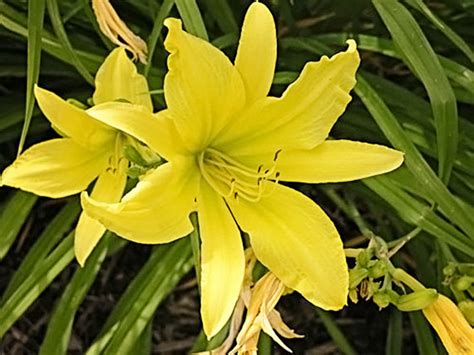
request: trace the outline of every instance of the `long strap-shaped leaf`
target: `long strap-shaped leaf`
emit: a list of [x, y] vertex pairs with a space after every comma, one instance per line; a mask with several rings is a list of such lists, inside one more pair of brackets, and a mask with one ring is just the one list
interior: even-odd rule
[[74, 65], [77, 70], [90, 85], [94, 86], [94, 79], [88, 70], [83, 64], [80, 59], [77, 55], [72, 46], [68, 38], [67, 34], [63, 25], [61, 16], [57, 0], [46, 0], [48, 9], [49, 16], [55, 32], [64, 50], [70, 58], [71, 63]]
[[30, 275], [1, 306], [0, 311], [0, 339], [5, 334], [15, 321], [16, 322], [27, 309], [39, 296], [44, 290], [54, 279], [74, 258], [73, 241], [73, 232], [67, 238], [63, 240], [59, 246], [55, 248], [48, 257], [36, 265], [35, 269], [31, 271]]
[[401, 52], [407, 63], [422, 81], [429, 95], [436, 124], [438, 155], [438, 170], [440, 178], [445, 184], [449, 181], [454, 159], [456, 155], [458, 142], [458, 122], [456, 100], [453, 90], [436, 55], [415, 19], [405, 7], [396, 0], [373, 0], [374, 5]]
[[196, 2], [196, 0], [175, 0], [176, 5], [179, 13], [183, 21], [185, 27], [188, 32], [207, 41], [209, 40], [206, 28], [200, 12]]
[[1, 207], [0, 214], [0, 261], [4, 258], [17, 236], [38, 197], [32, 194], [19, 190], [12, 193], [7, 202]]
[[31, 121], [35, 101], [33, 91], [34, 85], [38, 82], [41, 57], [41, 39], [43, 26], [45, 7], [45, 0], [28, 1], [28, 42], [27, 65], [27, 78], [26, 101], [24, 123], [18, 148], [18, 156], [23, 149], [23, 148]]
[[143, 331], [152, 318], [157, 307], [174, 288], [179, 281], [192, 267], [191, 247], [188, 239], [184, 238], [171, 244], [163, 245], [157, 247], [145, 265], [129, 286], [110, 315], [102, 331], [97, 339], [87, 351], [87, 355], [102, 354], [118, 354], [127, 353], [133, 348], [138, 337]]
[[84, 267], [77, 270], [62, 295], [58, 303], [56, 304], [55, 309], [49, 320], [47, 331], [40, 350], [40, 355], [63, 354], [67, 354], [67, 351], [69, 343], [75, 315], [78, 308], [84, 299], [93, 283], [107, 254], [110, 242], [113, 242], [112, 235], [109, 233], [101, 239], [99, 244], [88, 259]]
[[377, 93], [370, 85], [363, 76], [359, 74], [357, 80], [355, 91], [371, 114], [385, 135], [394, 146], [405, 153], [405, 162], [409, 170], [413, 173], [415, 177], [421, 181], [429, 192], [432, 200], [437, 203], [444, 213], [451, 221], [459, 226], [470, 238], [474, 240], [474, 222], [442, 182], [435, 174], [411, 141], [406, 134], [398, 121]]

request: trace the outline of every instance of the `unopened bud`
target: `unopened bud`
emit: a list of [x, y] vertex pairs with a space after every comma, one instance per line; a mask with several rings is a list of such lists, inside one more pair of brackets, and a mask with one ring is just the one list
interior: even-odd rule
[[449, 264], [443, 268], [443, 274], [446, 276], [451, 276], [455, 274], [456, 270], [456, 266], [453, 264], [451, 263]]
[[460, 309], [464, 316], [471, 326], [474, 326], [474, 301], [470, 300], [463, 300], [465, 301], [461, 301], [458, 305], [459, 310]]
[[373, 295], [373, 302], [381, 309], [386, 307], [391, 303], [391, 299], [390, 295], [384, 292], [380, 292]]
[[379, 260], [369, 269], [369, 276], [372, 278], [379, 278], [385, 275], [387, 270], [386, 265], [383, 261]]
[[358, 265], [364, 267], [368, 266], [370, 261], [374, 254], [374, 252], [372, 248], [368, 248], [370, 249], [366, 249], [360, 252], [356, 258], [357, 264]]
[[462, 276], [454, 281], [452, 284], [453, 288], [458, 291], [464, 291], [468, 290], [471, 286], [473, 281], [473, 278], [469, 276]]
[[350, 270], [349, 273], [349, 287], [350, 289], [355, 288], [368, 276], [368, 270], [364, 268], [361, 268], [356, 266], [355, 268]]
[[396, 304], [397, 308], [401, 311], [409, 312], [411, 311], [415, 311], [423, 309], [427, 307], [434, 302], [438, 297], [438, 292], [434, 289], [426, 289], [422, 290], [416, 291], [409, 294], [400, 296]]

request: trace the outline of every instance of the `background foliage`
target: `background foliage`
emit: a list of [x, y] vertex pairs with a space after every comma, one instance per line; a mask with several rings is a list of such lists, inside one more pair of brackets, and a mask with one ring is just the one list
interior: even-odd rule
[[[467, 0], [440, 0], [424, 2], [420, 0], [305, 0], [272, 0], [269, 4], [278, 24], [279, 56], [272, 93], [279, 94], [295, 79], [303, 64], [340, 49], [347, 38], [355, 38], [361, 51], [362, 63], [352, 104], [331, 133], [335, 137], [387, 144], [405, 152], [406, 162], [402, 168], [391, 174], [342, 185], [296, 185], [327, 210], [348, 246], [358, 245], [374, 234], [390, 241], [414, 231], [417, 235], [398, 256], [398, 264], [410, 269], [426, 286], [435, 287], [448, 294], [441, 270], [450, 261], [471, 262], [474, 254], [474, 125], [472, 118], [474, 98], [473, 43], [474, 2]], [[193, 347], [203, 349], [211, 345], [199, 335], [197, 293], [194, 281], [192, 250], [189, 238], [168, 245], [149, 247], [128, 244], [112, 235], [107, 235], [82, 270], [73, 259], [73, 228], [80, 209], [76, 197], [54, 201], [42, 199], [24, 192], [1, 187], [0, 197], [0, 349], [9, 354], [64, 354], [68, 351], [91, 354], [145, 354], [170, 351], [181, 353]], [[32, 89], [35, 82], [67, 98], [74, 98], [86, 103], [92, 92], [92, 79], [99, 65], [113, 45], [99, 33], [89, 0], [8, 0], [0, 3], [0, 170], [13, 161], [19, 148], [55, 135], [34, 104]], [[293, 294], [282, 303], [283, 315], [295, 329], [307, 337], [289, 344], [297, 351], [388, 354], [435, 354], [443, 351], [423, 317], [416, 313], [403, 314], [392, 308], [379, 314], [374, 305], [361, 303], [336, 314], [316, 310]], [[168, 16], [180, 16], [189, 32], [209, 40], [233, 58], [235, 54], [239, 28], [249, 1], [211, 0], [123, 0], [112, 2], [123, 19], [148, 43], [151, 61], [138, 69], [148, 77], [156, 110], [165, 106], [161, 90], [166, 67], [162, 21]], [[263, 336], [260, 353], [271, 353], [273, 345]]]

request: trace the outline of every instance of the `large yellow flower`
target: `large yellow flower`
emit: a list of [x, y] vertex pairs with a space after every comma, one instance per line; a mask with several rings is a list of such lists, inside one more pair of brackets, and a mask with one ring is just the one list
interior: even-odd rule
[[201, 313], [205, 332], [210, 337], [217, 333], [229, 318], [239, 295], [244, 273], [244, 255], [240, 229], [249, 235], [251, 245], [258, 259], [288, 287], [299, 292], [312, 303], [325, 309], [335, 310], [345, 306], [348, 292], [348, 273], [341, 240], [332, 222], [312, 200], [277, 181], [294, 181], [316, 183], [349, 181], [391, 171], [402, 163], [403, 154], [382, 146], [342, 140], [326, 140], [330, 129], [349, 103], [359, 59], [355, 42], [350, 40], [347, 51], [306, 65], [298, 79], [279, 97], [267, 97], [273, 78], [276, 60], [276, 40], [275, 25], [270, 12], [262, 3], [252, 3], [246, 15], [234, 66], [225, 55], [210, 44], [183, 31], [179, 19], [167, 19], [165, 24], [169, 30], [165, 43], [166, 48], [170, 53], [164, 87], [167, 109], [159, 112], [153, 120], [144, 115], [132, 118], [111, 114], [120, 110], [121, 103], [108, 103], [108, 111], [98, 107], [89, 111], [94, 117], [141, 140], [168, 161], [150, 172], [119, 203], [111, 204], [98, 201], [83, 194], [82, 204], [85, 210], [109, 229], [130, 240], [142, 243], [166, 243], [186, 235], [194, 229], [189, 219], [190, 212], [197, 211], [202, 245], [201, 276]]
[[[1, 175], [1, 184], [18, 188], [43, 196], [59, 198], [75, 194], [85, 190], [91, 182], [98, 178], [91, 195], [96, 199], [105, 202], [116, 202], [120, 200], [125, 186], [128, 161], [122, 157], [123, 144], [127, 138], [117, 130], [102, 123], [90, 116], [87, 110], [83, 110], [67, 102], [48, 90], [35, 87], [35, 96], [42, 111], [51, 124], [64, 138], [53, 139], [34, 145], [18, 157]], [[124, 49], [115, 49], [106, 59], [98, 71], [96, 77], [96, 89], [93, 96], [94, 105], [117, 100], [125, 100], [135, 104], [126, 106], [122, 114], [132, 110], [152, 112], [152, 104], [146, 79], [137, 73], [135, 66], [127, 56]], [[75, 232], [75, 251], [78, 260], [82, 265], [105, 231], [101, 224], [82, 213]]]

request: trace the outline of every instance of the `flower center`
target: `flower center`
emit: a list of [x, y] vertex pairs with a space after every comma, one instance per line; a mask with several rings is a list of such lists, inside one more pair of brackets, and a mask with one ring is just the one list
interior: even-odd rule
[[265, 168], [263, 163], [256, 168], [249, 167], [221, 152], [212, 148], [208, 148], [200, 153], [198, 158], [198, 162], [202, 175], [215, 191], [225, 198], [232, 198], [237, 199], [240, 197], [252, 202], [258, 202], [266, 192], [267, 182], [270, 181], [278, 183], [279, 172], [276, 169], [276, 164], [280, 150], [275, 153], [271, 167]]

